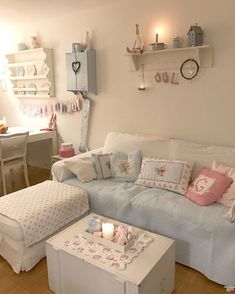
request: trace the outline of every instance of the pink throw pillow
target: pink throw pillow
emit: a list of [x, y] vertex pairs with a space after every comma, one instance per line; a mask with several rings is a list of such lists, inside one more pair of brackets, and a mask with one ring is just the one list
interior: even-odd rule
[[194, 202], [200, 205], [208, 205], [212, 203], [217, 201], [219, 198], [233, 181], [231, 178], [224, 174], [210, 169], [208, 168], [202, 168], [194, 180], [190, 185], [186, 194], [186, 198], [187, 197]]
[[227, 207], [231, 207], [233, 203], [235, 200], [235, 167], [228, 166], [218, 162], [214, 160], [212, 164], [212, 170], [214, 170], [227, 175], [228, 176], [233, 179], [233, 182], [228, 188], [217, 201], [217, 202], [222, 204]]

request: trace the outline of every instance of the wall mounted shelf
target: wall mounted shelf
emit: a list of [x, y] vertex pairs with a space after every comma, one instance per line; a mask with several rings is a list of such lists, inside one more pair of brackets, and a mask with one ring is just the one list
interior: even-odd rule
[[191, 58], [195, 59], [198, 63], [200, 67], [211, 67], [213, 62], [213, 52], [212, 48], [208, 45], [202, 45], [204, 46], [191, 47], [187, 47], [172, 49], [166, 49], [162, 50], [154, 51], [143, 52], [142, 54], [124, 54], [130, 58], [130, 71], [137, 71], [141, 68], [141, 64], [144, 64], [146, 70], [159, 70], [179, 69], [181, 65], [186, 59]]
[[45, 98], [49, 98], [52, 96], [48, 95], [23, 95], [17, 94], [17, 97], [22, 98], [40, 98], [38, 99]]
[[7, 66], [9, 70], [9, 78], [12, 83], [12, 88], [14, 95], [20, 98], [49, 98], [55, 95], [54, 77], [53, 60], [53, 50], [46, 48], [35, 48], [37, 49], [32, 49], [15, 52], [6, 54], [6, 58], [8, 62]]

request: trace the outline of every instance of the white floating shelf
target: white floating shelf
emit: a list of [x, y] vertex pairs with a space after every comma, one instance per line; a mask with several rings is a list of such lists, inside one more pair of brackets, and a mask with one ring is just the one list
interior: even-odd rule
[[9, 57], [7, 56], [14, 55], [24, 55], [32, 53], [33, 54], [43, 52], [46, 50], [51, 50], [47, 48], [43, 48], [41, 47], [39, 48], [29, 49], [17, 51], [11, 52], [6, 54], [7, 59]]
[[210, 45], [202, 45], [204, 46], [187, 47], [172, 49], [174, 48], [154, 51], [148, 51], [141, 54], [129, 53], [131, 54], [125, 54], [125, 56], [129, 56], [131, 61], [130, 66], [130, 71], [136, 71], [140, 68], [141, 64], [144, 64], [146, 70], [171, 69], [179, 69], [182, 62], [187, 59], [192, 58], [196, 60], [201, 67], [211, 67], [213, 59], [213, 51]]
[[160, 50], [152, 51], [145, 51], [142, 53], [136, 53], [124, 54], [130, 56], [140, 56], [152, 54], [160, 54], [172, 52], [188, 51], [193, 50], [193, 51], [201, 49], [211, 48], [210, 45], [201, 45], [203, 46], [188, 47], [176, 48], [172, 48]]
[[8, 64], [8, 68], [14, 68], [20, 66], [34, 65], [37, 64], [43, 64], [43, 62], [41, 61], [29, 61], [27, 62], [22, 62], [14, 63], [10, 63]]
[[36, 75], [32, 76], [26, 76], [14, 77], [10, 77], [10, 80], [32, 80], [43, 79], [47, 79], [47, 76], [45, 75]]
[[16, 97], [21, 98], [49, 98], [52, 96], [48, 95], [27, 95], [29, 94], [21, 95], [15, 94]]
[[[23, 88], [24, 87], [20, 88], [13, 88], [11, 89], [15, 92], [16, 91], [31, 91], [35, 89], [33, 88], [25, 88], [27, 87]], [[47, 88], [37, 88], [36, 91], [42, 91], [49, 92], [49, 88], [45, 89]]]

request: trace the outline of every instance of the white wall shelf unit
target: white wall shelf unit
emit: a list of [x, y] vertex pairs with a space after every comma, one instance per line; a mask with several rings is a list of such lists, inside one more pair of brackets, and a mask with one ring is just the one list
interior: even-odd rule
[[24, 50], [20, 51], [6, 54], [7, 64], [9, 72], [9, 78], [12, 84], [12, 90], [15, 96], [21, 98], [49, 98], [55, 96], [54, 74], [53, 59], [53, 50], [46, 48], [37, 48], [35, 49]]
[[151, 51], [145, 52], [141, 54], [125, 54], [125, 56], [129, 56], [130, 60], [130, 71], [138, 71], [141, 67], [142, 64], [144, 64], [146, 70], [162, 70], [179, 69], [182, 63], [187, 59], [191, 58], [195, 59], [198, 63], [200, 67], [211, 67], [213, 63], [213, 52], [212, 48], [208, 45], [202, 45], [204, 46], [191, 47], [187, 47], [172, 49], [167, 49], [155, 51]]

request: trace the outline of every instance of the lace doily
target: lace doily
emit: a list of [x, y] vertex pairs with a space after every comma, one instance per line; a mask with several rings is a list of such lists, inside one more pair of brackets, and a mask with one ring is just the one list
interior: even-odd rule
[[131, 263], [135, 257], [137, 257], [149, 244], [149, 243], [153, 241], [153, 237], [147, 233], [143, 233], [135, 236], [135, 241], [133, 246], [124, 253], [115, 250], [93, 241], [89, 240], [80, 234], [76, 235], [71, 239], [64, 242], [65, 247], [69, 248], [78, 253], [84, 256], [89, 256], [89, 257], [102, 263], [108, 264], [109, 266], [114, 267], [119, 270], [124, 270], [127, 264]]

